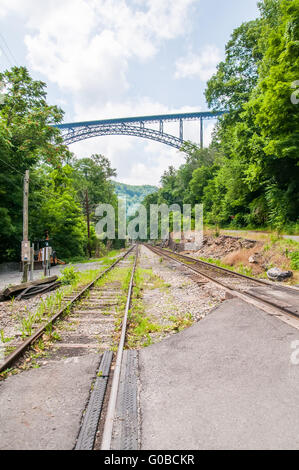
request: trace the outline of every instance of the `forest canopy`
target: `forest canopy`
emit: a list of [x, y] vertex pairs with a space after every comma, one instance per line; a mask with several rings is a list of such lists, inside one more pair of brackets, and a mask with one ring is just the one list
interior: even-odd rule
[[225, 59], [218, 65], [216, 74], [208, 81], [205, 96], [211, 110], [229, 110], [218, 122], [210, 148], [202, 150], [192, 143], [186, 143], [181, 150], [185, 155], [185, 163], [177, 170], [170, 166], [161, 179], [162, 188], [156, 193], [147, 197], [144, 202], [147, 208], [154, 203], [182, 204], [187, 203], [204, 203], [204, 219], [207, 224], [239, 227], [272, 227], [278, 230], [298, 230], [298, 198], [299, 174], [298, 170], [299, 122], [298, 85], [299, 81], [299, 0], [266, 0], [259, 2], [260, 18], [244, 23], [233, 32], [225, 50]]
[[[32, 79], [26, 67], [15, 67], [0, 74], [0, 80], [6, 93], [0, 103], [0, 261], [19, 260], [22, 234], [23, 178], [26, 170], [30, 170], [29, 225], [29, 237], [31, 241], [42, 239], [47, 230], [59, 258], [64, 259], [89, 255], [97, 252], [100, 244], [95, 232], [96, 218], [96, 206], [101, 203], [110, 203], [117, 209], [117, 196], [127, 196], [130, 216], [142, 200], [149, 212], [151, 204], [204, 204], [204, 223], [235, 227], [271, 227], [277, 230], [298, 231], [298, 196], [299, 174], [298, 170], [299, 120], [299, 0], [264, 0], [259, 3], [260, 16], [256, 20], [245, 22], [233, 31], [225, 49], [225, 57], [207, 84], [205, 95], [209, 109], [229, 111], [218, 121], [210, 147], [202, 149], [190, 142], [185, 142], [181, 150], [186, 159], [178, 170], [171, 166], [162, 175], [160, 188], [149, 186], [136, 187], [113, 182], [116, 172], [106, 157], [99, 154], [77, 160], [64, 144], [59, 130], [52, 125], [62, 123], [64, 114], [61, 108], [47, 104], [46, 83]], [[90, 220], [90, 236], [88, 240], [87, 214]]]
[[[109, 160], [101, 155], [93, 155], [89, 158], [76, 160], [63, 143], [60, 133], [53, 125], [61, 122], [64, 114], [60, 107], [47, 105], [46, 96], [46, 84], [32, 79], [25, 67], [14, 67], [10, 70], [0, 74], [0, 80], [4, 85], [5, 92], [4, 101], [0, 106], [0, 214], [1, 218], [0, 231], [0, 261], [19, 260], [23, 226], [23, 178], [26, 170], [30, 170], [29, 203], [29, 238], [32, 242], [43, 239], [48, 230], [54, 250], [61, 259], [85, 256], [89, 244], [92, 251], [96, 252], [99, 242], [96, 236], [94, 226], [96, 205], [102, 202], [109, 203], [116, 206], [117, 201], [113, 185], [109, 178], [116, 176], [115, 170], [111, 168]], [[86, 222], [86, 197], [88, 197], [91, 225], [89, 242]]]

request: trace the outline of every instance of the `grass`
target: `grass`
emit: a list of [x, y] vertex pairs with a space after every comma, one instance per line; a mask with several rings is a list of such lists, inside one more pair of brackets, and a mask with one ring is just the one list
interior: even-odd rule
[[[208, 263], [216, 265], [216, 266], [224, 268], [229, 270], [233, 272], [235, 272], [249, 276], [253, 276], [253, 273], [252, 268], [247, 266], [242, 263], [239, 263], [236, 267], [236, 265], [229, 264], [217, 259], [200, 257], [199, 259]], [[238, 261], [240, 261], [240, 257], [239, 256]], [[247, 254], [247, 258], [248, 260], [248, 256]]]
[[106, 259], [107, 259], [118, 256], [121, 252], [121, 250], [111, 250], [107, 253], [102, 255], [104, 256], [97, 258], [79, 257], [75, 257], [69, 258], [66, 260], [67, 264], [85, 264], [89, 263], [100, 262]]
[[[147, 286], [147, 289], [158, 289], [162, 292], [168, 294], [170, 285], [158, 276], [153, 273], [151, 269], [144, 269], [137, 267], [135, 272], [133, 293], [132, 298], [131, 308], [129, 312], [129, 318], [127, 334], [127, 342], [126, 344], [129, 349], [135, 349], [148, 347], [155, 341], [164, 337], [168, 334], [180, 331], [192, 325], [193, 321], [191, 314], [183, 315], [177, 314], [176, 307], [171, 305], [171, 309], [176, 313], [165, 315], [159, 318], [147, 313], [143, 300], [143, 295], [144, 287]], [[172, 298], [168, 299], [172, 304]]]
[[8, 343], [13, 340], [13, 338], [7, 337], [4, 335], [4, 331], [2, 328], [0, 331], [0, 343], [4, 344]]
[[[233, 231], [237, 230], [241, 232], [262, 232], [272, 234], [270, 233], [275, 233], [275, 229], [274, 229], [270, 226], [258, 227], [247, 225], [249, 226], [243, 227], [234, 226], [230, 225], [226, 225], [228, 226], [221, 226], [220, 230]], [[281, 231], [280, 230], [281, 235], [299, 235], [299, 223], [288, 223], [283, 227]], [[214, 230], [215, 232], [215, 226], [210, 225], [206, 224], [204, 229]]]
[[179, 332], [191, 326], [192, 326], [193, 322], [192, 314], [187, 314], [183, 315], [173, 315], [168, 318], [173, 322], [173, 329], [178, 332]]
[[[268, 235], [263, 235], [263, 242], [250, 249], [243, 248], [230, 253], [219, 260], [211, 258], [200, 258], [200, 259], [236, 272], [254, 277], [267, 278], [267, 271], [273, 267], [278, 267], [283, 270], [293, 270], [293, 277], [287, 282], [291, 284], [296, 284], [299, 280], [299, 243], [291, 239], [285, 239], [274, 234]], [[258, 254], [258, 263], [253, 264], [249, 262], [249, 257], [255, 254]]]
[[[131, 272], [132, 266], [129, 270], [127, 267], [117, 267], [108, 273], [105, 277], [100, 279], [96, 284], [97, 287], [103, 287], [108, 286], [112, 284], [116, 284], [115, 289], [120, 292], [117, 299], [117, 304], [115, 308], [116, 312], [115, 326], [112, 347], [112, 351], [117, 351], [119, 340], [123, 322], [123, 318], [127, 300], [127, 294], [131, 277]], [[111, 315], [111, 313], [107, 313], [107, 315]], [[103, 312], [100, 313], [104, 314]]]
[[[93, 281], [104, 268], [93, 270], [88, 270], [81, 272], [76, 271], [73, 266], [67, 266], [62, 272], [61, 278], [63, 286], [47, 297], [46, 300], [42, 300], [34, 313], [27, 310], [26, 306], [23, 316], [20, 319], [20, 330], [22, 338], [24, 339], [33, 333], [35, 325], [45, 323], [65, 305], [64, 297], [72, 295], [78, 288], [81, 288]], [[104, 264], [111, 264], [115, 261], [110, 258], [116, 256], [119, 252], [119, 250], [114, 250], [109, 252], [108, 256], [105, 258], [101, 258]], [[11, 299], [11, 309], [13, 309], [15, 300]]]

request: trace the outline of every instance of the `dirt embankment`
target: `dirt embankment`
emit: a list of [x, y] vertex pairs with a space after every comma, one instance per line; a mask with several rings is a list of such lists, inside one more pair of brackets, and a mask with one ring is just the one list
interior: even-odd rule
[[194, 252], [188, 251], [185, 252], [195, 257], [208, 259], [219, 260], [224, 265], [233, 267], [237, 270], [246, 274], [263, 277], [267, 277], [266, 272], [273, 267], [277, 267], [283, 270], [289, 270], [293, 271], [294, 275], [291, 282], [296, 284], [299, 280], [299, 273], [292, 268], [291, 264], [290, 253], [298, 247], [288, 245], [286, 240], [266, 241], [253, 240], [225, 235], [216, 236], [211, 234], [205, 234], [202, 248], [198, 251]]
[[229, 254], [245, 250], [247, 258], [248, 256], [249, 250], [254, 252], [259, 251], [262, 247], [263, 243], [257, 241], [222, 235], [218, 237], [212, 236], [204, 236], [203, 246], [196, 254], [196, 255], [207, 258], [212, 258], [221, 260]]

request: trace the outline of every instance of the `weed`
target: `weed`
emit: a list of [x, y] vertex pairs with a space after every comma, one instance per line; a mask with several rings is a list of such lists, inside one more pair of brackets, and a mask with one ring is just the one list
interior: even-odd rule
[[15, 338], [5, 337], [4, 332], [4, 331], [2, 328], [0, 331], [0, 341], [3, 345], [4, 344], [8, 343], [14, 339]]
[[51, 335], [51, 339], [55, 340], [56, 341], [61, 341], [61, 337], [57, 331], [55, 330], [54, 330]]
[[237, 269], [239, 273], [247, 276], [251, 276], [252, 277], [253, 275], [252, 268], [246, 266], [242, 264], [240, 264]]
[[15, 302], [15, 297], [12, 297], [10, 303], [10, 307], [11, 313], [13, 311]]
[[179, 315], [177, 316], [173, 315], [169, 317], [170, 321], [174, 322], [173, 323], [173, 330], [177, 331], [177, 332], [181, 331], [186, 328], [190, 327], [193, 323], [192, 313], [191, 315], [190, 313], [183, 316], [184, 315]]
[[13, 370], [14, 369], [10, 368], [8, 369], [7, 369], [0, 373], [0, 379], [4, 379], [3, 380], [7, 378], [10, 375], [12, 375]]
[[299, 270], [299, 251], [297, 251], [290, 254], [291, 264], [291, 269], [295, 270]]
[[32, 363], [32, 367], [33, 369], [37, 369], [41, 367], [40, 366], [38, 363]]
[[62, 285], [72, 285], [76, 284], [79, 278], [79, 273], [76, 271], [75, 270], [74, 266], [70, 265], [70, 266], [65, 268], [61, 273], [61, 275], [59, 279]]
[[[21, 323], [21, 331], [22, 337], [23, 339], [28, 336], [31, 336], [32, 334], [35, 317], [30, 311], [27, 317], [22, 318]], [[27, 307], [25, 307], [25, 312], [27, 312]]]

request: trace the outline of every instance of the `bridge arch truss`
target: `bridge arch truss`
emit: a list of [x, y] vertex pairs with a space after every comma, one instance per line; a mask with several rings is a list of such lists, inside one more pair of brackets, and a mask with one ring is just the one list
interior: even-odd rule
[[[203, 147], [203, 134], [204, 130], [203, 121], [209, 119], [216, 119], [225, 113], [223, 112], [200, 112], [198, 113], [170, 114], [166, 115], [149, 116], [115, 119], [61, 124], [54, 126], [61, 130], [63, 141], [67, 145], [87, 139], [100, 136], [111, 135], [126, 135], [139, 137], [156, 141], [178, 149], [181, 148], [184, 142], [184, 121], [200, 121], [200, 127], [199, 134], [201, 147]], [[164, 122], [178, 122], [179, 126], [179, 136], [172, 135], [164, 132]], [[156, 123], [158, 128], [154, 129], [146, 125]]]

